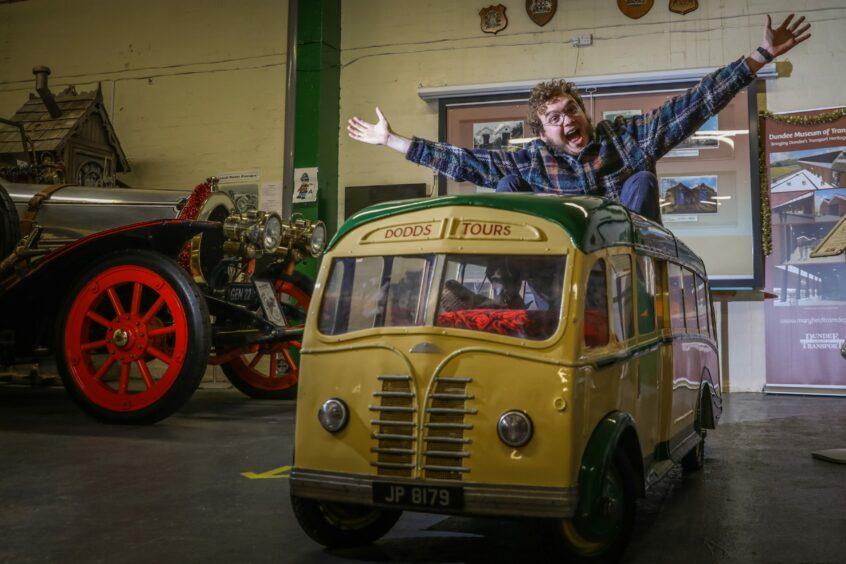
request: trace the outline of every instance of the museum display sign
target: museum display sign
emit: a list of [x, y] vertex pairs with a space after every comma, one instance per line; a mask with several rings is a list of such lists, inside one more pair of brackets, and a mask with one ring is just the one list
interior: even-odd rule
[[842, 237], [836, 228], [846, 215], [846, 109], [763, 115], [762, 123], [762, 191], [770, 211], [771, 251], [766, 261], [766, 290], [777, 296], [765, 304], [766, 325], [767, 391], [775, 392], [828, 393], [846, 394], [846, 374], [842, 369], [841, 347], [846, 337], [846, 260], [837, 243]]

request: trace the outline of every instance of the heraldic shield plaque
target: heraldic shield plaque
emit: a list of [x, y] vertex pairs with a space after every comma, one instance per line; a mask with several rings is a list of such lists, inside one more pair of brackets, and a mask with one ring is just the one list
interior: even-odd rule
[[637, 19], [643, 16], [650, 11], [654, 3], [654, 0], [617, 0], [618, 7], [623, 14], [633, 19]]
[[543, 26], [551, 20], [557, 9], [557, 0], [526, 0], [526, 10], [530, 19], [539, 26]]
[[495, 34], [507, 27], [508, 21], [505, 15], [506, 7], [501, 4], [494, 6], [492, 5], [486, 8], [480, 9], [479, 14], [481, 19], [480, 26], [482, 31], [486, 33], [491, 33]]
[[698, 0], [670, 0], [669, 5], [669, 10], [679, 14], [684, 15], [697, 9], [698, 7]]

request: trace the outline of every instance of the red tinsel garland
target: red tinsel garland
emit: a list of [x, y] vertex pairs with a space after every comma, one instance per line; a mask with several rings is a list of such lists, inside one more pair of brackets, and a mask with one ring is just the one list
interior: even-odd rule
[[[187, 202], [178, 215], [177, 219], [190, 220], [196, 219], [198, 214], [211, 192], [211, 187], [209, 183], [205, 182], [198, 185], [193, 189], [192, 193]], [[183, 248], [179, 256], [178, 262], [190, 273], [190, 241]]]

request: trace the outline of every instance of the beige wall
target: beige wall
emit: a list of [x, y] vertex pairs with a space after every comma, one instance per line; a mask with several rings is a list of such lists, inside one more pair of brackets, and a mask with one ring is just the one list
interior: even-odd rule
[[33, 65], [51, 66], [50, 88], [55, 94], [71, 83], [80, 91], [93, 90], [102, 81], [105, 103], [123, 148], [134, 171], [122, 179], [138, 187], [191, 188], [213, 173], [259, 169], [263, 181], [280, 180], [282, 173], [287, 21], [287, 0], [241, 0], [87, 0], [78, 3], [61, 0], [31, 0], [0, 5], [0, 116], [9, 118], [34, 90]]
[[[373, 107], [378, 104], [398, 133], [437, 139], [437, 104], [424, 102], [417, 96], [417, 87], [516, 81], [719, 66], [749, 53], [760, 43], [765, 14], [770, 12], [778, 23], [793, 9], [799, 10], [813, 23], [813, 38], [784, 57], [782, 69], [791, 75], [768, 83], [765, 105], [775, 111], [845, 105], [846, 99], [831, 69], [839, 68], [846, 59], [846, 4], [841, 0], [809, 0], [799, 3], [787, 0], [699, 1], [699, 9], [683, 17], [668, 11], [666, 0], [657, 0], [649, 13], [636, 21], [622, 15], [612, 0], [558, 0], [558, 12], [546, 26], [539, 27], [526, 16], [524, 0], [500, 0], [491, 3], [472, 0], [436, 0], [408, 2], [389, 0], [344, 0], [342, 18], [342, 60], [340, 114], [344, 120], [353, 115], [375, 120]], [[349, 140], [341, 128], [338, 186], [418, 182], [433, 183], [432, 172], [404, 161], [389, 149], [366, 146]], [[500, 2], [507, 7], [508, 27], [494, 36], [480, 31], [479, 8]], [[594, 46], [577, 49], [566, 43], [574, 36], [593, 33]]]

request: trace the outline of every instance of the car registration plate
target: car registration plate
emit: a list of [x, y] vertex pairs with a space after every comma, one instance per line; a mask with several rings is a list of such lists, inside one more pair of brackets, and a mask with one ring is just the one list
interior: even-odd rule
[[377, 482], [373, 484], [373, 500], [374, 504], [396, 506], [423, 510], [428, 509], [432, 510], [445, 509], [461, 509], [463, 505], [463, 489], [459, 487], [445, 487], [384, 483]]
[[254, 279], [253, 282], [259, 297], [263, 311], [267, 320], [279, 327], [287, 327], [287, 322], [279, 304], [274, 288], [269, 281]]

